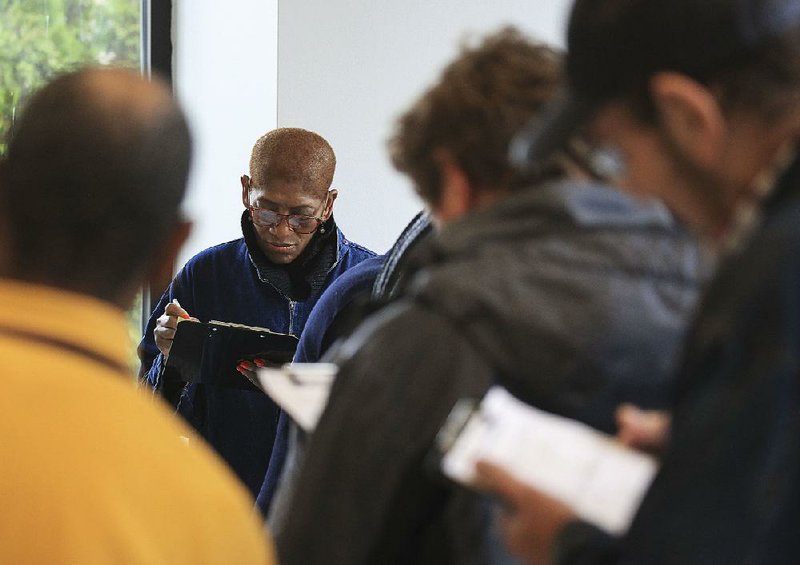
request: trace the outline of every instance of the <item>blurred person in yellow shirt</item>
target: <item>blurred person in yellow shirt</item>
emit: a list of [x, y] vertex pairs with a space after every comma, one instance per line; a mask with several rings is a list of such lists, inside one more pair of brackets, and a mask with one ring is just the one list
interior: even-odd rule
[[129, 370], [130, 348], [125, 313], [148, 274], [173, 259], [190, 228], [179, 214], [189, 168], [191, 139], [182, 113], [162, 83], [149, 82], [128, 71], [89, 69], [61, 76], [34, 95], [11, 137], [7, 156], [0, 166], [0, 381], [4, 390], [0, 398], [0, 502], [0, 563], [274, 564], [271, 544], [255, 516], [247, 492], [201, 440], [181, 441], [181, 436], [194, 437], [191, 431], [157, 400], [137, 389]]

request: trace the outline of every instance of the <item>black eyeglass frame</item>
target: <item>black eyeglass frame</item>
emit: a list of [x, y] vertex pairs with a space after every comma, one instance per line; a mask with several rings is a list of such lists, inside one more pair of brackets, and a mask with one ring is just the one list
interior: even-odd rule
[[[280, 214], [271, 210], [250, 205], [248, 209], [250, 213], [251, 221], [256, 225], [268, 229], [272, 229], [277, 228], [285, 219], [289, 229], [296, 233], [305, 235], [313, 233], [326, 221], [323, 217], [300, 214]], [[308, 231], [299, 224], [313, 219], [315, 223]], [[329, 196], [327, 195], [322, 209], [324, 211], [328, 207]], [[264, 220], [263, 216], [268, 216], [270, 220]]]

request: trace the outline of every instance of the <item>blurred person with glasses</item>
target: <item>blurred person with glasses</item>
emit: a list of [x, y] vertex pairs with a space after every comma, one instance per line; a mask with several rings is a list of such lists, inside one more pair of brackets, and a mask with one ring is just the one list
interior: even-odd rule
[[242, 485], [202, 441], [179, 442], [178, 437], [195, 437], [192, 430], [132, 382], [127, 313], [147, 276], [170, 265], [192, 228], [180, 212], [189, 173], [192, 147], [188, 125], [167, 84], [155, 77], [146, 80], [135, 71], [107, 68], [86, 68], [58, 76], [31, 97], [9, 141], [8, 155], [0, 160], [0, 196], [3, 224], [0, 267], [0, 352], [3, 389], [0, 424], [4, 462], [0, 469], [0, 497], [4, 501], [0, 522], [0, 562], [159, 565], [275, 564], [273, 552]]
[[[345, 238], [333, 219], [333, 206], [339, 192], [331, 187], [337, 159], [329, 143], [316, 133], [298, 128], [279, 128], [264, 135], [254, 143], [248, 174], [241, 177], [241, 200], [245, 209], [241, 217], [242, 238], [204, 250], [190, 260], [177, 275], [153, 311], [140, 346], [141, 377], [156, 390], [179, 389], [178, 410], [224, 458], [255, 497], [263, 483], [274, 444], [279, 408], [260, 390], [201, 383], [181, 383], [175, 374], [164, 368], [179, 317], [194, 317], [202, 321], [217, 320], [268, 328], [273, 331], [299, 336], [314, 305], [327, 287], [348, 269], [375, 254]], [[245, 375], [254, 371], [259, 360], [241, 362], [236, 369]]]

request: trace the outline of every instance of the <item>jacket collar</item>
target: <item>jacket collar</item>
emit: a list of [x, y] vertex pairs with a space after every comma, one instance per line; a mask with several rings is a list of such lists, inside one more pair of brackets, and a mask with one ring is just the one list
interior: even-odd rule
[[339, 262], [343, 243], [342, 236], [332, 215], [323, 225], [325, 234], [319, 229], [314, 235], [306, 248], [297, 259], [288, 265], [278, 265], [270, 261], [259, 247], [249, 214], [245, 211], [241, 218], [241, 226], [250, 261], [256, 270], [259, 280], [272, 286], [288, 299], [295, 301], [303, 301], [323, 287], [328, 274]]
[[654, 200], [648, 202], [634, 199], [613, 188], [588, 182], [578, 182], [565, 179], [521, 190], [483, 209], [477, 211], [444, 227], [431, 244], [446, 255], [468, 251], [487, 239], [514, 239], [525, 235], [548, 234], [580, 230], [619, 229], [649, 231], [658, 230], [662, 231], [683, 230], [664, 205]]

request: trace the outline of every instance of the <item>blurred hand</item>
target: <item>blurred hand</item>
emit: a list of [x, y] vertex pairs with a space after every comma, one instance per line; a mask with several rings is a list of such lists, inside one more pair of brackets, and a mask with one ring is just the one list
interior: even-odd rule
[[671, 421], [671, 415], [665, 411], [653, 411], [643, 410], [631, 404], [623, 404], [616, 410], [616, 417], [618, 428], [618, 439], [624, 444], [630, 447], [657, 455], [661, 454], [668, 446]]
[[179, 319], [188, 319], [198, 321], [196, 318], [191, 318], [188, 312], [181, 307], [176, 300], [167, 304], [164, 314], [157, 319], [154, 333], [155, 343], [165, 358], [168, 357], [172, 344]]
[[265, 359], [258, 358], [250, 360], [241, 360], [236, 367], [237, 371], [244, 376], [253, 384], [260, 389], [263, 390], [256, 372], [258, 368], [267, 367], [278, 367], [282, 366], [282, 363], [276, 363]]
[[576, 518], [575, 513], [565, 504], [519, 481], [503, 469], [484, 461], [479, 461], [476, 467], [478, 488], [496, 496], [504, 504], [499, 518], [499, 522], [504, 541], [509, 551], [525, 563], [541, 565], [551, 563], [554, 542], [561, 529], [568, 523]]

